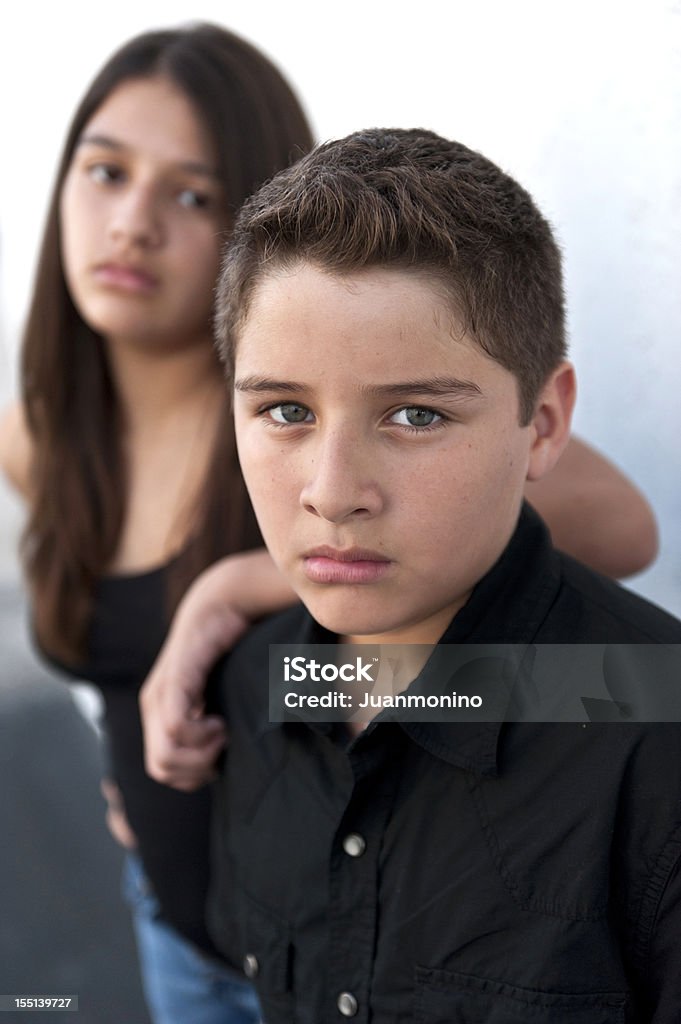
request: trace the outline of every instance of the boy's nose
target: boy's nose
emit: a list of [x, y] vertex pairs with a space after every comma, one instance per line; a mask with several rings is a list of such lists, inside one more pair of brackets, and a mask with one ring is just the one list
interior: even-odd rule
[[307, 473], [307, 480], [300, 493], [300, 503], [305, 510], [332, 523], [339, 523], [351, 517], [372, 518], [383, 509], [384, 499], [375, 474], [370, 453], [364, 450], [359, 439], [340, 434], [334, 434], [322, 440], [311, 450]]

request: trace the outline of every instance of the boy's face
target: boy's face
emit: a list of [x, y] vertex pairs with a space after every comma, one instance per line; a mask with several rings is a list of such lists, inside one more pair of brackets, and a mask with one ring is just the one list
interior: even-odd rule
[[235, 419], [241, 465], [262, 532], [272, 555], [315, 619], [331, 630], [349, 638], [370, 637], [375, 642], [436, 642], [475, 584], [499, 557], [515, 528], [536, 427], [520, 427], [516, 378], [463, 334], [433, 282], [411, 272], [379, 269], [338, 276], [301, 262], [294, 270], [273, 272], [256, 287], [247, 319], [239, 334], [235, 365]]

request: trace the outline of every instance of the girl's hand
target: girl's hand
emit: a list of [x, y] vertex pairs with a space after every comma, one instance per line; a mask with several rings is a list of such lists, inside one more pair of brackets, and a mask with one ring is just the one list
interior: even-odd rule
[[214, 777], [216, 760], [226, 742], [225, 724], [219, 716], [204, 714], [204, 696], [206, 677], [217, 659], [232, 647], [253, 620], [291, 604], [296, 597], [274, 565], [268, 553], [261, 549], [224, 558], [205, 571], [196, 579], [179, 605], [166, 641], [153, 668], [140, 693], [140, 704], [145, 740], [145, 761], [148, 774], [158, 781], [185, 791], [197, 789]]
[[103, 778], [100, 787], [102, 794], [106, 801], [107, 807], [105, 819], [109, 830], [114, 839], [123, 847], [128, 850], [134, 850], [137, 846], [137, 839], [129, 824], [126, 814], [122, 795], [117, 785], [111, 779]]
[[155, 664], [139, 695], [145, 742], [145, 763], [148, 774], [158, 781], [184, 791], [191, 791], [210, 781], [215, 775], [214, 765], [225, 744], [226, 736], [224, 721], [218, 716], [204, 714], [204, 694], [206, 678], [215, 661], [232, 646], [248, 626], [248, 620], [229, 606], [208, 604], [202, 590], [192, 588], [179, 606], [167, 639]]

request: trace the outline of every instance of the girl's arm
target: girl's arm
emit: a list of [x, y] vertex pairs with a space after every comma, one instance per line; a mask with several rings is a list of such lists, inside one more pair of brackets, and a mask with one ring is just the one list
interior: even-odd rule
[[555, 546], [600, 572], [618, 579], [643, 570], [655, 559], [658, 547], [658, 536], [655, 518], [650, 505], [638, 489], [613, 464], [583, 442], [573, 437], [554, 469], [541, 480], [526, 484], [526, 497], [547, 522]]
[[23, 404], [18, 400], [0, 412], [0, 468], [11, 485], [24, 499], [29, 498], [30, 469], [32, 458], [32, 443], [25, 416]]
[[[264, 550], [222, 559], [198, 578], [180, 604], [161, 654], [142, 690], [140, 700], [144, 728], [147, 770], [154, 779], [184, 790], [193, 790], [212, 778], [214, 763], [226, 740], [224, 723], [219, 717], [202, 715], [205, 678], [216, 659], [232, 646], [253, 619], [291, 604], [296, 598]], [[604, 458], [582, 442], [573, 438], [553, 471], [544, 480], [526, 485], [526, 496], [547, 521], [557, 546], [602, 572], [615, 576], [626, 575], [644, 568], [654, 558], [657, 548], [657, 530], [651, 507], [632, 483]]]
[[129, 824], [126, 813], [122, 795], [117, 785], [112, 779], [105, 777], [100, 784], [100, 790], [106, 802], [105, 820], [110, 833], [115, 840], [126, 850], [134, 850], [137, 846], [137, 839]]

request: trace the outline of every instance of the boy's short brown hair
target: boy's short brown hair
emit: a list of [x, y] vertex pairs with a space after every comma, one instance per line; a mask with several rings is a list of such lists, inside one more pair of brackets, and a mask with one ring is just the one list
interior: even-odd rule
[[484, 156], [426, 130], [370, 129], [321, 145], [261, 188], [243, 207], [228, 246], [218, 288], [216, 328], [220, 353], [231, 370], [239, 327], [247, 315], [254, 286], [271, 271], [305, 261], [334, 273], [351, 273], [374, 267], [419, 271], [434, 282], [446, 296], [459, 323], [487, 354], [513, 373], [518, 381], [521, 424], [530, 422], [542, 384], [565, 355], [565, 324], [560, 253], [549, 225], [525, 190]]

